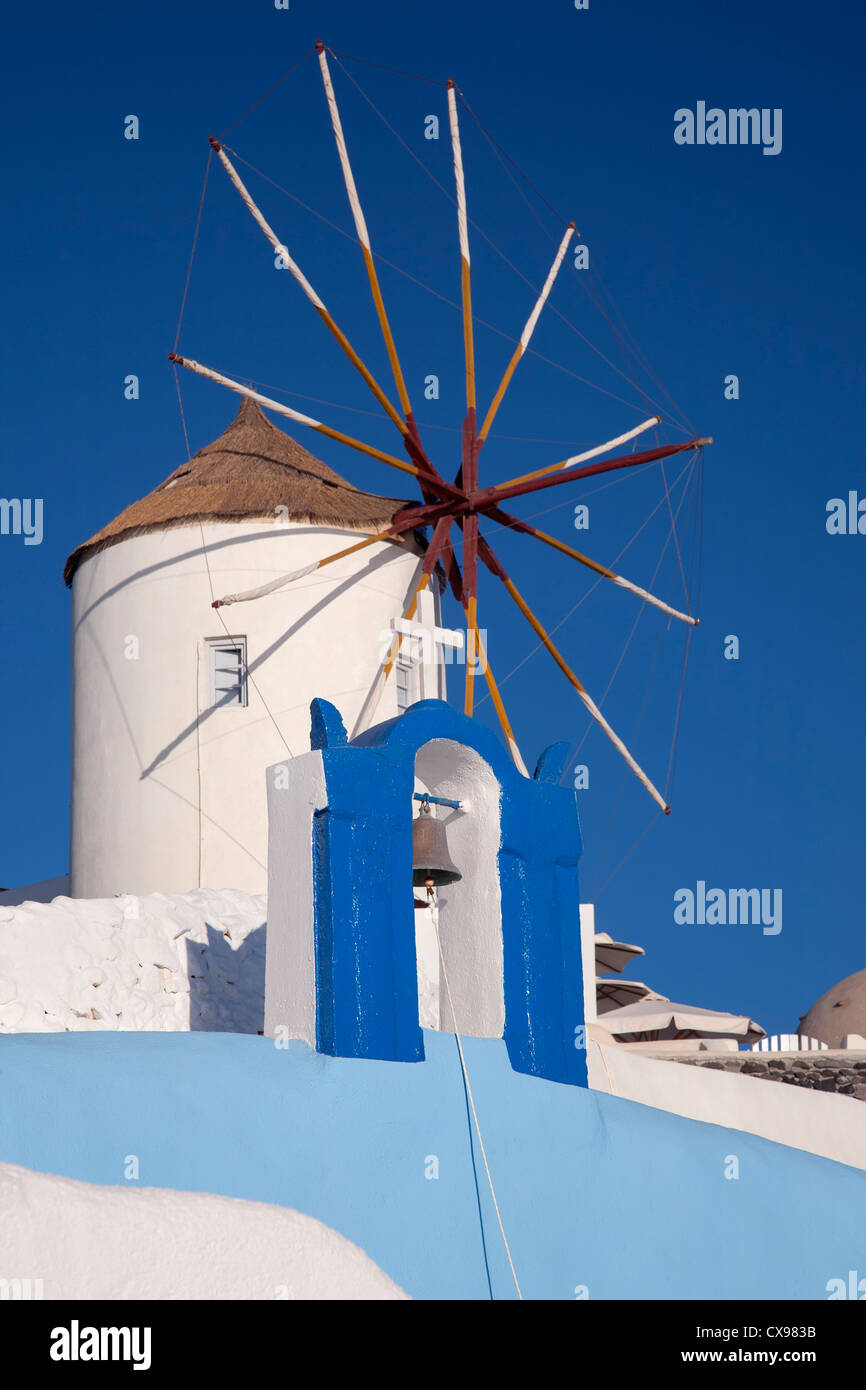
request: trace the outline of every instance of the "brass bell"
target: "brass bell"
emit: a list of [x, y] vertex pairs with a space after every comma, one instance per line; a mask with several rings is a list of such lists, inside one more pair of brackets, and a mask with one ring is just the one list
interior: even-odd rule
[[443, 823], [433, 818], [429, 800], [423, 800], [420, 805], [418, 817], [413, 821], [413, 885], [429, 889], [458, 881], [463, 877], [452, 861], [449, 854], [445, 827]]

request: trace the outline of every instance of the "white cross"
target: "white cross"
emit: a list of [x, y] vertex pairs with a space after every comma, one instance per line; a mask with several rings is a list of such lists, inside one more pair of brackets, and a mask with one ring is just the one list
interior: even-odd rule
[[483, 672], [486, 668], [486, 630], [480, 630], [482, 648], [478, 650], [473, 631], [468, 634], [468, 653], [463, 655], [467, 644], [465, 634], [460, 630], [444, 629], [401, 618], [392, 619], [392, 630], [417, 642], [420, 648], [422, 665], [434, 665], [436, 647], [443, 648], [444, 664], [452, 664], [451, 652], [455, 650], [461, 654], [456, 661], [459, 665], [469, 663], [477, 670]]
[[[440, 647], [448, 651], [453, 649], [462, 650], [464, 646], [464, 635], [462, 631], [445, 629], [402, 618], [394, 618], [391, 625], [394, 631], [417, 642], [418, 647], [413, 648], [413, 656], [420, 646], [421, 663], [425, 665], [434, 665], [436, 657], [436, 648]], [[450, 664], [451, 656], [445, 656], [445, 662]]]

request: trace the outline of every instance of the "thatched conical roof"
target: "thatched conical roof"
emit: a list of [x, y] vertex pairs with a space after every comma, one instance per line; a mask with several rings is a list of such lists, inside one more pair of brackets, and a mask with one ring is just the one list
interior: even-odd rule
[[178, 468], [150, 494], [135, 502], [68, 556], [63, 576], [69, 585], [79, 564], [92, 553], [135, 535], [202, 521], [228, 521], [260, 518], [274, 520], [277, 507], [286, 506], [289, 520], [346, 529], [375, 530], [386, 526], [408, 502], [360, 491], [268, 420], [257, 403], [244, 396], [238, 414], [224, 433]]

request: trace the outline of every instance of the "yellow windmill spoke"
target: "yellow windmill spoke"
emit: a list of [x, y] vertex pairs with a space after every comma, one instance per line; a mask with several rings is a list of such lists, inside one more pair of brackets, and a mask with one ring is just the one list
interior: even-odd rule
[[[466, 656], [466, 671], [464, 709], [466, 714], [471, 717], [474, 709], [474, 694], [475, 656], [477, 646], [472, 654], [467, 650]], [[477, 599], [473, 596], [467, 600], [466, 611], [468, 634], [472, 634], [473, 645], [477, 640], [478, 631], [477, 624]]]
[[674, 608], [658, 598], [648, 591], [563, 543], [543, 532], [531, 527], [531, 533], [538, 539], [573, 558], [618, 586], [634, 594], [659, 610], [680, 621], [696, 627], [699, 622], [697, 618]]
[[474, 411], [476, 406], [474, 348], [471, 300], [470, 260], [465, 180], [457, 108], [455, 83], [448, 79], [447, 95], [457, 201], [459, 243], [461, 264], [461, 292], [464, 342], [467, 410]]
[[402, 529], [409, 529], [409, 526], [402, 528], [392, 526], [328, 556], [284, 575], [261, 586], [248, 590], [227, 595], [213, 601], [211, 607], [217, 608], [266, 596], [335, 562], [378, 542], [399, 538]]
[[[467, 641], [470, 631], [474, 639], [478, 631], [477, 618], [477, 577], [478, 535], [478, 514], [470, 514], [464, 518], [462, 525], [463, 535], [463, 572], [464, 606], [468, 624]], [[467, 651], [464, 709], [465, 713], [471, 717], [474, 709], [474, 692], [475, 676], [474, 661], [470, 661]]]
[[261, 405], [334, 440], [408, 474], [420, 477], [420, 469], [387, 453], [334, 429], [317, 420], [263, 395], [212, 369], [191, 359], [173, 353], [168, 356], [174, 362], [201, 376], [214, 381], [239, 394], [255, 401]]
[[563, 260], [570, 240], [574, 233], [575, 224], [571, 223], [565, 232], [540, 295], [524, 327], [523, 331], [491, 404], [478, 435], [479, 442], [483, 443], [486, 438], [513, 375], [519, 362], [526, 351], [541, 312], [546, 302]]
[[212, 138], [211, 143], [242, 200], [278, 255], [284, 260], [289, 271], [345, 353], [393, 422], [404, 436], [408, 434], [408, 428], [380, 386], [337, 324], [321, 299], [289, 253], [285, 243], [279, 239], [262, 214], [222, 146]]
[[632, 593], [661, 611], [678, 620], [693, 626], [699, 625], [699, 619], [672, 607], [648, 591], [554, 537], [519, 519], [512, 516], [498, 508], [491, 507], [487, 515], [501, 522], [504, 527], [529, 535], [575, 560], [618, 586]]
[[667, 815], [671, 810], [657, 789], [633, 757], [625, 745], [606, 720], [600, 710], [562, 656], [545, 629], [510, 579], [503, 574], [502, 578], [507, 590], [522, 613], [577, 693], [585, 707], [598, 724], [652, 798]]
[[607, 452], [627, 442], [660, 423], [660, 417], [654, 416], [632, 429], [598, 446], [555, 464], [520, 476], [497, 486], [504, 488], [509, 487], [578, 465]]
[[[413, 589], [412, 594], [403, 614], [402, 621], [406, 622], [412, 619], [416, 613], [420, 594], [426, 589], [431, 575], [427, 572], [422, 572]], [[401, 647], [404, 634], [399, 629], [396, 633], [383, 668], [383, 683], [387, 681], [395, 663]]]
[[402, 408], [407, 417], [411, 415], [411, 406], [406, 385], [386, 311], [373, 258], [368, 228], [358, 194], [348, 152], [338, 106], [332, 83], [324, 43], [317, 41], [320, 68], [339, 158], [356, 231], [361, 248], [376, 310]]
[[515, 765], [522, 774], [528, 777], [529, 773], [521, 754], [500, 693], [491, 668], [480, 632], [475, 621], [470, 615], [467, 607], [467, 622], [474, 634], [475, 651], [477, 652], [493, 703], [510, 752]]

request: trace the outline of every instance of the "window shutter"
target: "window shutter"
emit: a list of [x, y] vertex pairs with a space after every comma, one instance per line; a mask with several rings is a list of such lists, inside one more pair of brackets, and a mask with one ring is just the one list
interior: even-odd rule
[[210, 695], [211, 705], [223, 708], [245, 706], [247, 702], [246, 638], [232, 638], [224, 640], [210, 640], [208, 644]]

